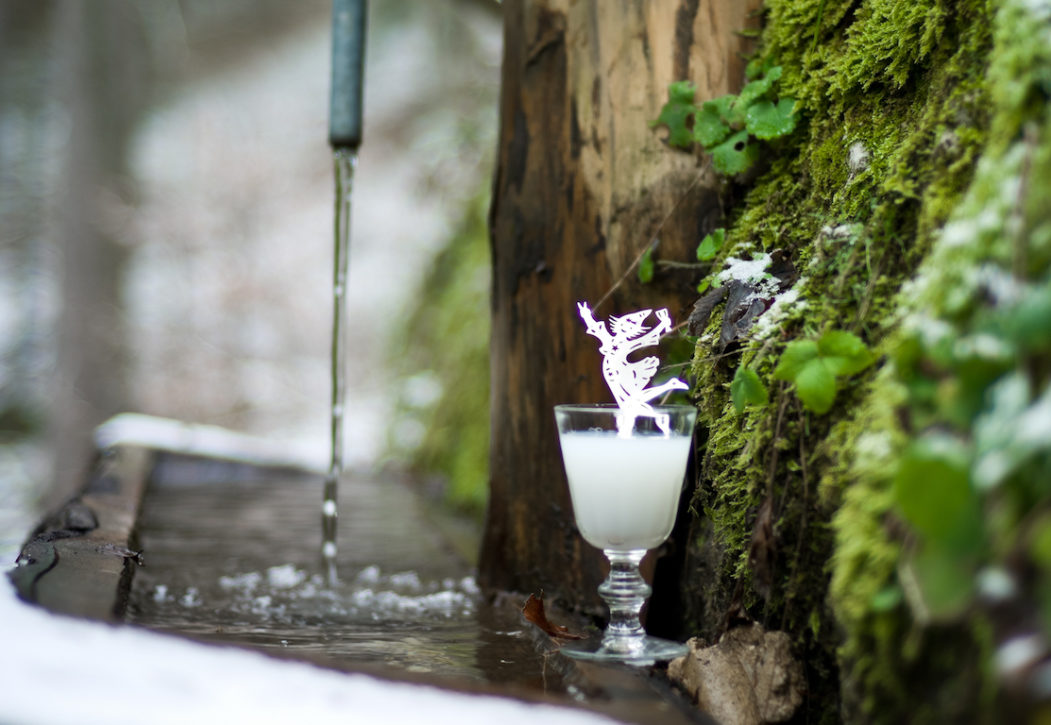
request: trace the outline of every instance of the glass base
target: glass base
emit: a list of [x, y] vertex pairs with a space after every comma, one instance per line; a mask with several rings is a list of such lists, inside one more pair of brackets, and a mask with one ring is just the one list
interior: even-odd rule
[[569, 643], [562, 646], [560, 651], [567, 656], [578, 660], [611, 663], [620, 663], [638, 666], [651, 665], [659, 661], [668, 661], [687, 654], [688, 648], [686, 644], [647, 635], [640, 637], [632, 637], [628, 643], [601, 639], [595, 639]]

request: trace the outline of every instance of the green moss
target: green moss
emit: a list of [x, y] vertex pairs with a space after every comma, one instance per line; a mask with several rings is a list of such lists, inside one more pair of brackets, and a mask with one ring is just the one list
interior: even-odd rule
[[[769, 0], [760, 55], [783, 66], [782, 92], [800, 100], [803, 117], [794, 135], [780, 145], [729, 224], [721, 258], [746, 256], [752, 250], [787, 252], [801, 277], [796, 285], [802, 301], [781, 318], [778, 333], [746, 340], [737, 358], [717, 349], [719, 310], [698, 343], [694, 365], [697, 400], [709, 438], [695, 509], [708, 518], [695, 528], [711, 527], [702, 550], [691, 553], [709, 576], [713, 560], [719, 580], [695, 611], [695, 628], [711, 637], [725, 610], [737, 608], [756, 619], [789, 631], [812, 670], [811, 717], [834, 717], [839, 710], [872, 719], [904, 717], [913, 673], [920, 667], [932, 668], [924, 683], [947, 676], [927, 641], [908, 654], [903, 643], [917, 636], [896, 578], [903, 542], [895, 530], [889, 478], [905, 434], [897, 421], [907, 390], [883, 365], [845, 380], [830, 414], [821, 417], [803, 411], [789, 385], [775, 385], [770, 374], [786, 342], [832, 329], [849, 330], [886, 355], [903, 316], [900, 288], [918, 269], [971, 184], [992, 125], [988, 61], [993, 42], [993, 10], [988, 2], [922, 2], [807, 0]], [[741, 358], [758, 372], [772, 393], [770, 405], [738, 414], [729, 402], [727, 387]], [[753, 536], [764, 501], [774, 508], [773, 551], [758, 550]], [[958, 649], [971, 651], [974, 643], [966, 640]], [[1031, 91], [1013, 93], [1029, 99]]]
[[841, 451], [853, 451], [853, 457], [842, 456], [826, 471], [821, 484], [824, 498], [840, 502], [834, 518], [835, 541], [829, 597], [838, 624], [847, 635], [837, 654], [844, 666], [844, 691], [854, 700], [853, 709], [870, 712], [886, 708], [886, 700], [902, 705], [905, 688], [900, 684], [901, 640], [905, 633], [897, 571], [902, 545], [888, 532], [888, 522], [893, 513], [894, 500], [889, 481], [897, 455], [907, 438], [897, 425], [896, 411], [907, 395], [886, 368], [874, 380], [860, 413], [837, 424], [828, 440], [829, 447]]

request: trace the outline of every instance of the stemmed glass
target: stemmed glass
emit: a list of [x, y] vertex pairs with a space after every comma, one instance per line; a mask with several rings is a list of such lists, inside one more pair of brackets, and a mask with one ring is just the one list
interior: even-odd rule
[[613, 405], [566, 405], [556, 405], [554, 410], [575, 518], [584, 540], [602, 550], [610, 563], [609, 577], [597, 588], [610, 610], [610, 620], [601, 641], [566, 644], [561, 650], [573, 658], [643, 665], [679, 657], [688, 651], [685, 644], [646, 635], [640, 621], [640, 610], [652, 591], [639, 573], [639, 563], [647, 551], [660, 545], [670, 534], [674, 524], [689, 454], [697, 410], [689, 405], [652, 406], [651, 413], [633, 414]]

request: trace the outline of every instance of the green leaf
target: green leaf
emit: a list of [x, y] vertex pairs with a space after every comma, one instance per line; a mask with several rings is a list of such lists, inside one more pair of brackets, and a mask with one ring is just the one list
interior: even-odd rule
[[831, 330], [824, 333], [817, 343], [819, 352], [835, 375], [852, 375], [863, 370], [875, 362], [875, 356], [858, 337], [848, 332], [835, 330]]
[[732, 175], [740, 173], [748, 169], [754, 162], [758, 154], [758, 150], [755, 144], [749, 142], [747, 131], [743, 130], [729, 137], [729, 138], [711, 150], [714, 168], [719, 172], [728, 175]]
[[737, 104], [741, 109], [746, 109], [754, 103], [765, 96], [771, 89], [776, 77], [772, 77], [770, 73], [762, 78], [748, 82], [742, 89], [738, 97]]
[[669, 102], [681, 104], [692, 104], [694, 100], [696, 89], [695, 85], [689, 81], [676, 81], [669, 84], [668, 90], [669, 96]]
[[695, 116], [695, 121], [693, 138], [706, 148], [710, 148], [724, 140], [730, 132], [731, 128], [711, 102], [706, 102]]
[[696, 256], [699, 261], [708, 261], [714, 258], [715, 256], [722, 247], [725, 240], [725, 228], [718, 228], [704, 237], [697, 249]]
[[902, 592], [900, 587], [895, 584], [891, 584], [876, 593], [872, 598], [869, 605], [871, 610], [877, 612], [886, 612], [891, 611], [896, 608], [901, 603], [902, 597]]
[[776, 105], [769, 100], [761, 100], [749, 106], [746, 115], [746, 130], [758, 139], [766, 140], [780, 137], [789, 133], [795, 128], [796, 120], [794, 113], [795, 100], [790, 99], [781, 99]]
[[826, 413], [831, 408], [836, 396], [836, 381], [835, 376], [823, 359], [819, 357], [806, 362], [795, 377], [796, 393], [807, 409], [819, 414]]
[[738, 413], [742, 412], [748, 405], [763, 406], [769, 402], [768, 392], [755, 371], [741, 365], [737, 369], [730, 387], [732, 401]]
[[696, 289], [699, 294], [704, 294], [711, 286], [712, 282], [712, 278], [710, 275], [701, 280]]
[[725, 120], [728, 121], [732, 113], [733, 107], [738, 98], [733, 94], [727, 94], [705, 102], [702, 105], [702, 109], [718, 115]]
[[922, 619], [938, 620], [942, 621], [953, 619], [963, 614], [971, 602], [975, 589], [975, 579], [973, 567], [969, 559], [949, 549], [927, 545], [905, 562], [905, 568], [918, 587], [921, 602], [916, 603], [924, 610]]
[[749, 81], [753, 80], [764, 74], [767, 70], [766, 65], [758, 58], [754, 58], [748, 62], [745, 69], [745, 78]]
[[761, 61], [758, 59], [754, 59], [746, 65], [745, 74], [746, 80], [751, 81], [764, 76], [768, 77], [774, 81], [780, 78], [782, 74], [782, 67], [771, 65], [769, 60]]
[[731, 131], [730, 120], [731, 110], [736, 99], [735, 95], [725, 95], [718, 98], [704, 102], [695, 118], [694, 139], [708, 149], [723, 141]]
[[774, 371], [775, 379], [795, 382], [797, 395], [808, 409], [819, 414], [827, 412], [833, 404], [837, 390], [836, 381], [837, 376], [854, 374], [874, 363], [875, 357], [858, 337], [844, 331], [828, 331], [817, 340], [796, 340], [787, 345]]
[[655, 265], [653, 257], [654, 246], [651, 245], [643, 254], [639, 262], [637, 270], [637, 276], [640, 283], [646, 284], [652, 281], [654, 275]]
[[693, 135], [688, 126], [688, 119], [698, 112], [693, 102], [696, 87], [688, 81], [678, 81], [670, 84], [668, 89], [669, 95], [669, 100], [663, 107], [657, 119], [651, 122], [650, 126], [665, 125], [669, 130], [668, 143], [673, 146], [687, 149], [692, 145]]
[[972, 420], [972, 437], [976, 453], [976, 459], [972, 472], [976, 486], [983, 490], [989, 490], [1001, 484], [1018, 470], [1042, 447], [1038, 441], [1029, 441], [1022, 427], [1027, 427], [1023, 421], [1034, 417], [1025, 413], [1030, 409], [1031, 387], [1029, 377], [1022, 372], [1016, 371], [1003, 376], [993, 384], [984, 386], [980, 390], [984, 410]]
[[970, 553], [982, 545], [982, 529], [978, 499], [970, 478], [970, 462], [967, 449], [963, 443], [949, 436], [930, 434], [915, 441], [906, 449], [900, 460], [892, 484], [895, 501], [900, 512], [912, 527], [922, 535], [926, 541]]
[[998, 329], [990, 332], [1005, 334], [1008, 339], [1026, 349], [1046, 349], [1051, 343], [1051, 288], [1045, 285], [1027, 292], [1019, 302], [1004, 310], [994, 322]]
[[1029, 551], [1031, 559], [1045, 572], [1051, 572], [1051, 514], [1045, 513], [1032, 524], [1029, 531]]
[[790, 381], [794, 381], [804, 366], [813, 359], [818, 357], [819, 353], [817, 342], [812, 340], [795, 340], [787, 345], [773, 373], [775, 379]]

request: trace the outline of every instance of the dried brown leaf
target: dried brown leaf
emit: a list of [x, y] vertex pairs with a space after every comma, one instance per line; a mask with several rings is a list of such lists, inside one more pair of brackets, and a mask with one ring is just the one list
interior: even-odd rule
[[719, 287], [710, 291], [697, 301], [688, 319], [688, 329], [690, 334], [694, 336], [698, 336], [702, 335], [710, 317], [714, 307], [726, 297], [727, 291], [727, 287]]
[[538, 595], [530, 594], [522, 609], [523, 614], [526, 620], [535, 625], [551, 637], [559, 639], [584, 639], [585, 635], [578, 634], [570, 632], [567, 628], [550, 622], [546, 615], [543, 603], [543, 591]]

